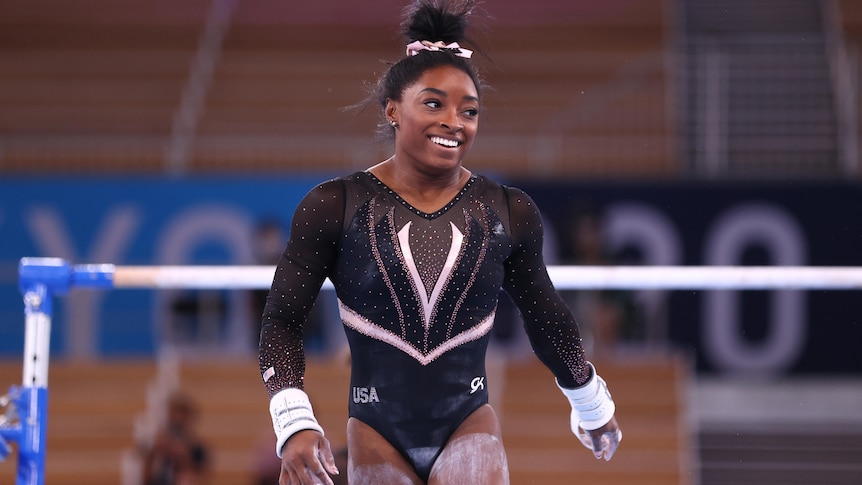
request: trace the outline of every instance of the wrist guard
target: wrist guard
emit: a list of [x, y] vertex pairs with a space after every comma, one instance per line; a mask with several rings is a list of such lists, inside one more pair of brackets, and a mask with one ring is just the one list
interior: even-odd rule
[[568, 399], [572, 407], [572, 411], [570, 419], [573, 433], [578, 434], [578, 427], [588, 431], [597, 429], [608, 423], [613, 418], [615, 411], [615, 405], [605, 382], [602, 378], [598, 376], [592, 363], [588, 363], [591, 369], [591, 377], [589, 381], [580, 387], [573, 389], [562, 388], [557, 381], [557, 386]]
[[314, 430], [323, 434], [323, 430], [314, 416], [310, 400], [304, 391], [294, 388], [288, 388], [280, 391], [271, 398], [269, 407], [275, 433], [277, 438], [276, 453], [278, 457], [282, 458], [282, 449], [289, 438], [298, 431], [305, 430]]

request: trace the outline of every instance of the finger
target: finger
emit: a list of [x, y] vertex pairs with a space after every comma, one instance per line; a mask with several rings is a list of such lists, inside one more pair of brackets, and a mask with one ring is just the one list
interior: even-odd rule
[[604, 432], [601, 438], [603, 454], [606, 461], [610, 460], [618, 447], [622, 437], [622, 432], [619, 430]]
[[593, 441], [590, 432], [586, 431], [579, 427], [578, 426], [578, 431], [576, 435], [584, 447], [591, 450], [593, 449]]
[[332, 452], [331, 447], [329, 440], [324, 439], [324, 446], [319, 450], [318, 457], [323, 464], [327, 472], [334, 475], [338, 475], [340, 473], [335, 463], [334, 456]]
[[280, 474], [279, 479], [279, 485], [295, 485], [299, 483], [295, 473], [290, 470], [283, 467]]
[[589, 447], [592, 451], [596, 459], [601, 459], [604, 453], [604, 446], [602, 438], [604, 433], [598, 430], [591, 430], [584, 433], [590, 437], [589, 443], [591, 443]]
[[319, 466], [317, 471], [313, 473], [315, 479], [312, 483], [316, 485], [318, 484], [329, 485], [335, 485], [327, 472], [322, 466]]
[[334, 485], [332, 481], [321, 463], [316, 457], [316, 454], [314, 459], [307, 463], [297, 465], [295, 469], [297, 477], [296, 485], [316, 485], [320, 484], [327, 485]]
[[301, 466], [295, 470], [296, 474], [296, 481], [292, 483], [296, 485], [316, 485], [319, 483], [319, 479], [315, 475], [314, 473], [310, 472], [309, 468], [305, 466]]
[[596, 459], [601, 459], [604, 452], [603, 447], [603, 441], [604, 443], [603, 437], [600, 436], [597, 440], [594, 436], [592, 442], [592, 447], [594, 455]]

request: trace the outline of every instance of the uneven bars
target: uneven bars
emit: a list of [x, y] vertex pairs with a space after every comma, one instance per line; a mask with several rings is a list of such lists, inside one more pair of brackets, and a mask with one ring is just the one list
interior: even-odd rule
[[[52, 296], [64, 294], [74, 287], [105, 288], [196, 289], [262, 289], [270, 287], [275, 271], [275, 266], [119, 266], [111, 264], [72, 265], [60, 258], [22, 258], [19, 267], [19, 288], [24, 296], [26, 329], [22, 387], [10, 389], [10, 402], [18, 412], [18, 421], [11, 424], [0, 422], [0, 462], [8, 455], [10, 450], [7, 441], [18, 442], [18, 474], [16, 485], [44, 485], [46, 422], [48, 391], [47, 380], [52, 304]], [[862, 289], [862, 267], [750, 266], [548, 266], [549, 274], [557, 289], [700, 289], [705, 290], [738, 289]]]
[[[764, 290], [769, 289], [862, 289], [862, 267], [761, 266], [548, 266], [549, 274], [557, 289], [665, 289], [669, 290], [716, 289]], [[98, 265], [97, 271], [110, 272], [114, 288], [203, 289], [263, 289], [271, 287], [275, 266], [126, 266]], [[92, 273], [95, 268], [75, 266], [75, 272]], [[331, 287], [329, 280], [324, 285]]]

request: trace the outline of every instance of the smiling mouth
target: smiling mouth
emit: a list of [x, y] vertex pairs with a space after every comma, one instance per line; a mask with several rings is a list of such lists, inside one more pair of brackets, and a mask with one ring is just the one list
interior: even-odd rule
[[451, 140], [436, 136], [433, 136], [429, 138], [435, 144], [449, 148], [456, 148], [460, 146], [463, 142], [455, 140]]

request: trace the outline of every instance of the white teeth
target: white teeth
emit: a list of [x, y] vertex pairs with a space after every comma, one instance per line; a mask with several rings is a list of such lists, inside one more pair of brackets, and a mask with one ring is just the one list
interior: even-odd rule
[[458, 141], [450, 140], [445, 139], [441, 137], [431, 137], [431, 141], [436, 144], [442, 145], [447, 147], [451, 147], [453, 148], [459, 146], [459, 142]]

